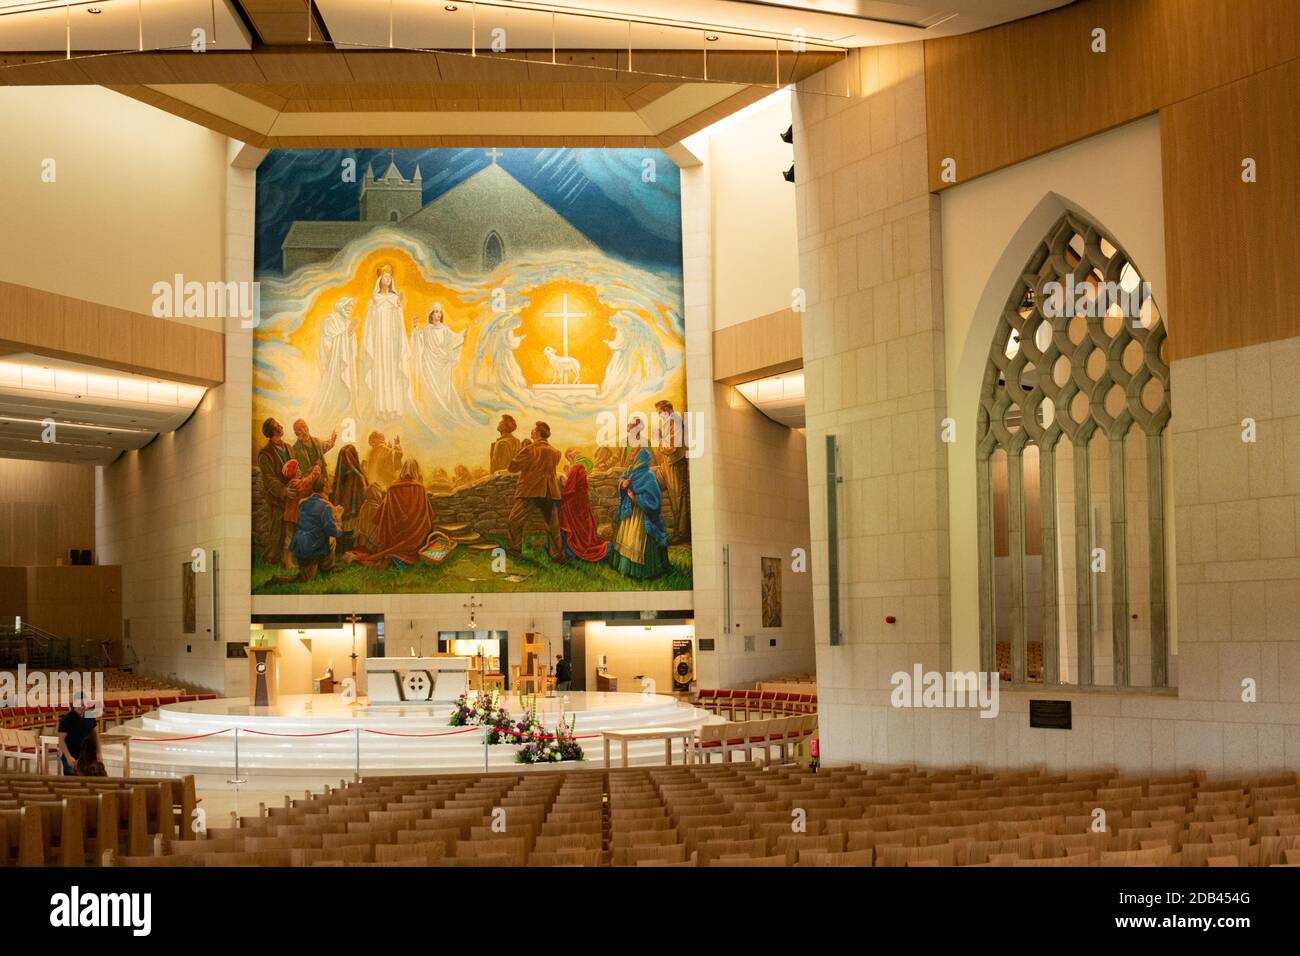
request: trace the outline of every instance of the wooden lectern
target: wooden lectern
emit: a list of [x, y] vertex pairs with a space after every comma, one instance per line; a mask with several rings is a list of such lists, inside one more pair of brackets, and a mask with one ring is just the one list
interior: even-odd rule
[[525, 632], [521, 648], [517, 693], [523, 695], [527, 686], [534, 694], [545, 691], [542, 657], [547, 648], [540, 633], [534, 632]]
[[249, 646], [245, 648], [249, 663], [249, 699], [251, 705], [261, 707], [275, 706], [278, 696], [277, 686], [278, 682], [278, 649], [273, 646]]

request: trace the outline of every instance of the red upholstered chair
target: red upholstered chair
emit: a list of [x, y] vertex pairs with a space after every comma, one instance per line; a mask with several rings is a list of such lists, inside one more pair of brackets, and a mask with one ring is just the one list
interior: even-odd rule
[[733, 692], [734, 710], [734, 719], [743, 720], [749, 720], [755, 711], [759, 698], [759, 692], [754, 690], [738, 690]]
[[715, 707], [714, 712], [721, 717], [726, 709], [726, 716], [730, 719], [734, 719], [733, 696], [733, 691], [729, 689], [718, 689], [715, 693]]
[[723, 763], [730, 763], [732, 749], [746, 748], [745, 738], [737, 735], [744, 729], [734, 723], [705, 725], [701, 727], [696, 739], [695, 757], [699, 762], [708, 763], [713, 753], [721, 753]]

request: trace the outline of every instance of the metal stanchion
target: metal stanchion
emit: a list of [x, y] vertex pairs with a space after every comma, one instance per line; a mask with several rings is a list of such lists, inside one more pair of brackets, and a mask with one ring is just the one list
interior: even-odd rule
[[483, 728], [484, 754], [484, 760], [485, 772], [489, 772], [489, 725], [484, 724]]
[[359, 783], [361, 779], [361, 765], [360, 761], [361, 747], [361, 730], [359, 726], [355, 730], [355, 780]]
[[239, 729], [237, 726], [234, 730], [234, 779], [227, 779], [227, 783], [238, 785], [248, 781], [240, 777], [239, 762]]

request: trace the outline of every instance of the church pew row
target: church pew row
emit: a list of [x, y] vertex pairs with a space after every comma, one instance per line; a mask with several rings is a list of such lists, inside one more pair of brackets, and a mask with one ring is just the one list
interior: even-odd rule
[[[1257, 866], [1290, 865], [1300, 860], [1300, 782], [1295, 775], [1213, 782], [1196, 773], [1164, 778], [1129, 778], [1105, 770], [1079, 774], [1049, 774], [1039, 770], [994, 773], [976, 768], [936, 771], [912, 767], [823, 769], [819, 774], [797, 767], [698, 764], [678, 767], [568, 770], [539, 774], [470, 774], [371, 779], [273, 806], [192, 842], [157, 843], [152, 854], [106, 854], [107, 865], [470, 866]], [[1106, 830], [1093, 833], [1093, 809], [1106, 810]]]
[[193, 776], [176, 779], [68, 778], [4, 775], [0, 777], [0, 866], [97, 865], [105, 851], [145, 854], [178, 841], [194, 838], [187, 823], [197, 804]]

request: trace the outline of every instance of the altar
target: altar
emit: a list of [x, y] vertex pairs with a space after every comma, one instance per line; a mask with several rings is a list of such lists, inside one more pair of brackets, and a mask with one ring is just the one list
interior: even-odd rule
[[365, 664], [367, 683], [367, 700], [370, 705], [399, 704], [428, 702], [451, 703], [468, 690], [468, 680], [471, 658], [455, 656], [433, 657], [401, 657], [367, 658]]

